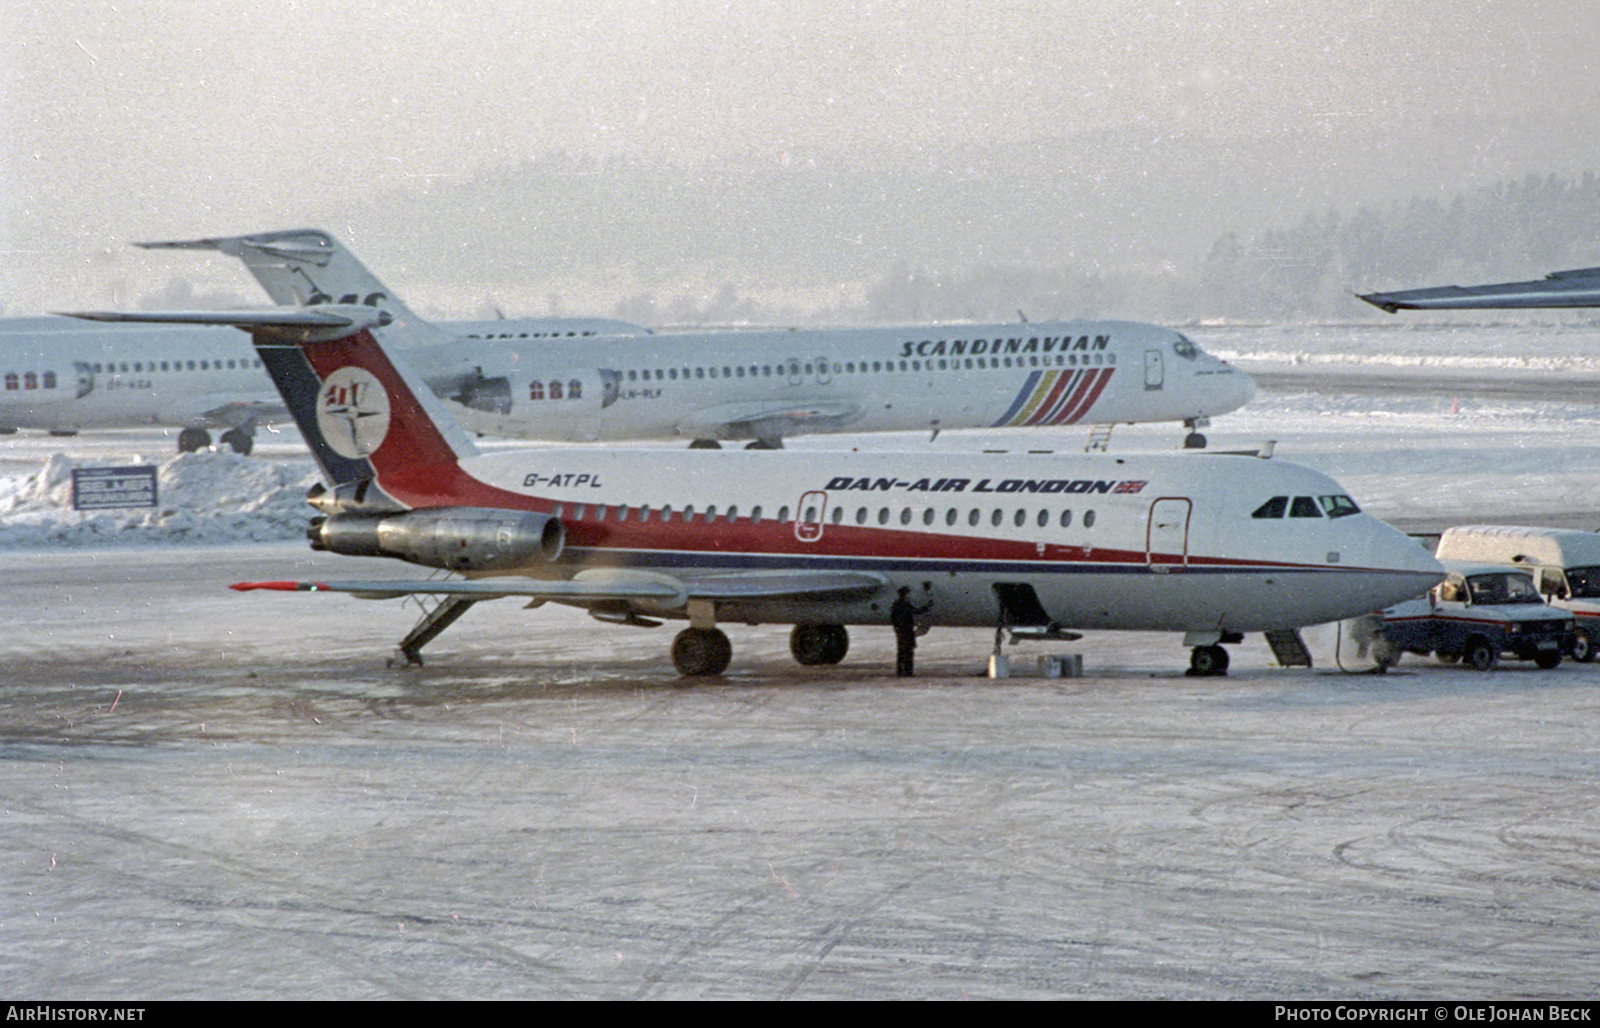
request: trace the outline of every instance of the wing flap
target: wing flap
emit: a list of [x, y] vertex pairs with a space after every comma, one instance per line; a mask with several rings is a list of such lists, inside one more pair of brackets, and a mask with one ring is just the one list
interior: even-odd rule
[[709, 576], [692, 580], [686, 583], [688, 598], [705, 600], [798, 599], [853, 598], [871, 594], [886, 585], [886, 579], [878, 575], [861, 572], [774, 572]]
[[234, 583], [230, 588], [237, 591], [345, 592], [365, 599], [391, 599], [414, 595], [447, 596], [482, 600], [512, 597], [581, 605], [622, 601], [644, 603], [653, 608], [670, 610], [682, 607], [691, 599], [712, 601], [855, 598], [871, 594], [887, 584], [882, 576], [857, 572], [747, 573], [708, 576], [683, 582], [668, 576], [596, 569], [581, 573], [573, 579], [552, 581], [520, 578], [343, 581], [266, 581]]

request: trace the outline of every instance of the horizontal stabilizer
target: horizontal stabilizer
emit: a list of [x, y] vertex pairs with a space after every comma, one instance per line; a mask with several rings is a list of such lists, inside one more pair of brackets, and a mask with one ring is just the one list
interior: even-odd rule
[[278, 331], [300, 334], [308, 333], [328, 339], [344, 337], [362, 329], [386, 325], [392, 320], [385, 312], [359, 305], [325, 305], [314, 308], [281, 307], [252, 310], [168, 311], [106, 311], [60, 312], [66, 316], [99, 322], [210, 325], [235, 327], [248, 331]]

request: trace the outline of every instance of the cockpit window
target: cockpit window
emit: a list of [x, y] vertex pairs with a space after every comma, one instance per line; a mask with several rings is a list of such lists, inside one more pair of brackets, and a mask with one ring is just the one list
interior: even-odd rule
[[1316, 518], [1322, 516], [1319, 506], [1313, 498], [1308, 496], [1293, 497], [1290, 508], [1290, 517], [1297, 518]]
[[1349, 497], [1344, 495], [1318, 496], [1319, 501], [1325, 514], [1330, 518], [1337, 518], [1357, 514], [1360, 510], [1356, 503]]
[[1288, 496], [1278, 496], [1270, 499], [1264, 503], [1253, 512], [1252, 517], [1257, 519], [1278, 518], [1283, 517], [1288, 505]]
[[1200, 352], [1199, 347], [1185, 336], [1179, 334], [1173, 344], [1173, 349], [1178, 357], [1192, 361], [1196, 359]]

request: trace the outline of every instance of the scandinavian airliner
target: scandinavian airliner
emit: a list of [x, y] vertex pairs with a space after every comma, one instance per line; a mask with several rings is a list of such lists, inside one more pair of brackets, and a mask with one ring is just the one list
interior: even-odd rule
[[[910, 588], [929, 625], [979, 627], [1057, 637], [1073, 629], [1143, 629], [1183, 633], [1193, 674], [1223, 673], [1230, 643], [1246, 632], [1278, 632], [1359, 615], [1421, 593], [1443, 577], [1438, 562], [1408, 538], [1367, 514], [1330, 477], [1283, 461], [1199, 451], [1147, 455], [695, 450], [579, 447], [482, 454], [396, 348], [413, 330], [376, 306], [334, 304], [228, 313], [231, 324], [246, 329], [327, 480], [310, 501], [320, 512], [309, 531], [312, 548], [351, 556], [391, 558], [434, 569], [432, 579], [241, 583], [235, 588], [345, 592], [368, 598], [427, 597], [435, 604], [399, 645], [402, 660], [420, 663], [422, 648], [477, 603], [494, 597], [575, 605], [606, 623], [642, 626], [687, 620], [671, 645], [673, 664], [685, 676], [720, 675], [733, 655], [719, 622], [789, 624], [792, 655], [803, 664], [837, 664], [849, 651], [848, 625], [886, 625], [892, 596]], [[221, 314], [83, 314], [96, 320], [221, 318]]]
[[1183, 334], [1153, 325], [1126, 321], [1064, 321], [870, 328], [650, 332], [624, 323], [608, 336], [602, 323], [580, 323], [578, 334], [538, 334], [494, 323], [435, 327], [421, 320], [335, 238], [319, 230], [293, 230], [245, 236], [138, 244], [148, 249], [214, 250], [239, 258], [277, 304], [306, 307], [335, 303], [372, 306], [405, 325], [419, 338], [407, 358], [467, 429], [478, 434], [555, 441], [679, 439], [707, 449], [731, 440], [770, 450], [791, 435], [830, 432], [931, 431], [972, 428], [1099, 426], [1099, 447], [1116, 423], [1173, 421], [1188, 425], [1187, 447], [1204, 446], [1199, 427], [1250, 400], [1255, 386], [1245, 373], [1203, 351]]

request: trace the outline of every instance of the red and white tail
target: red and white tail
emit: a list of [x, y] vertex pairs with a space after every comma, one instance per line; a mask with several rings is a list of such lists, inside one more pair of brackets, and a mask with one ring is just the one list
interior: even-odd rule
[[79, 313], [91, 320], [233, 325], [251, 333], [256, 349], [335, 494], [363, 506], [438, 506], [458, 502], [453, 490], [462, 484], [459, 460], [477, 454], [476, 447], [421, 379], [391, 355], [388, 336], [407, 332], [399, 325], [388, 326], [389, 315], [362, 305], [325, 305], [312, 308], [277, 308], [259, 311]]

